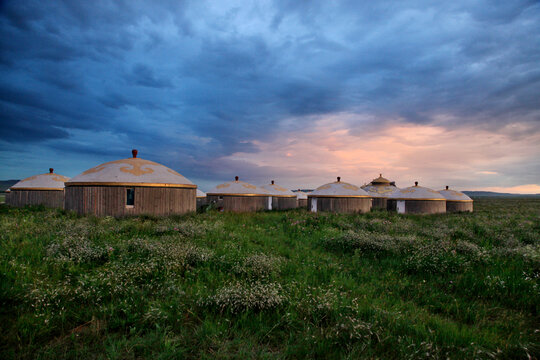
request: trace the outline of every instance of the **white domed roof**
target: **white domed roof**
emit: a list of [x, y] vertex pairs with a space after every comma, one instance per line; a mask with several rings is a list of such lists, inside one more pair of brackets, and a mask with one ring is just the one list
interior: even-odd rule
[[447, 185], [446, 190], [440, 190], [439, 193], [449, 201], [458, 201], [469, 202], [473, 201], [470, 197], [465, 194], [461, 192], [449, 189]]
[[299, 190], [298, 191], [294, 193], [296, 194], [298, 200], [303, 199], [307, 199], [308, 195], [307, 193]]
[[419, 184], [416, 182], [414, 186], [402, 189], [397, 189], [391, 196], [392, 199], [403, 200], [445, 200], [445, 198], [437, 191], [427, 188], [416, 185]]
[[206, 197], [206, 193], [205, 193], [199, 189], [197, 189], [196, 192], [196, 197], [199, 198]]
[[356, 186], [345, 182], [341, 182], [339, 176], [336, 182], [326, 184], [321, 186], [312, 192], [308, 194], [308, 197], [370, 197], [367, 192]]
[[272, 196], [281, 197], [294, 197], [296, 196], [293, 192], [274, 183], [273, 179], [270, 184], [262, 185], [259, 187], [268, 191]]
[[378, 198], [387, 198], [391, 197], [394, 192], [398, 190], [400, 190], [396, 187], [391, 185], [367, 185], [362, 187], [363, 190], [373, 197]]
[[137, 150], [132, 150], [133, 157], [109, 162], [99, 165], [84, 172], [71, 179], [66, 185], [99, 185], [122, 186], [169, 187], [196, 188], [196, 185], [180, 174], [173, 170], [161, 164], [147, 160], [137, 158]]
[[270, 194], [267, 190], [245, 182], [237, 180], [239, 179], [236, 176], [236, 180], [228, 182], [218, 185], [209, 191], [208, 190], [207, 195], [214, 195], [247, 196], [269, 196]]
[[18, 182], [9, 188], [12, 190], [64, 190], [64, 183], [70, 178], [54, 173], [52, 168], [50, 168], [48, 173], [36, 175], [29, 177]]

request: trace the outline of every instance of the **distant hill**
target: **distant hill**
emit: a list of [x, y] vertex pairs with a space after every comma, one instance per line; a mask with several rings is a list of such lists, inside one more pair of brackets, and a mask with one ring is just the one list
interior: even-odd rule
[[520, 194], [502, 193], [486, 191], [464, 191], [462, 192], [471, 197], [491, 197], [512, 198], [540, 198], [540, 194]]
[[19, 181], [20, 180], [1, 180], [0, 183], [0, 192], [4, 192], [5, 191], [10, 187]]

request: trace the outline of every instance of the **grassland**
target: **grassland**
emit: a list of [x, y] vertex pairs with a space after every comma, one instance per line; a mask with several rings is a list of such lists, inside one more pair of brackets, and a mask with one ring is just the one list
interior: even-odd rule
[[1, 321], [0, 358], [109, 358], [113, 359], [226, 358], [398, 358], [407, 359], [436, 358], [522, 359], [540, 357], [540, 200], [478, 200], [475, 213], [426, 216], [407, 216], [378, 212], [362, 215], [312, 214], [302, 210], [248, 214], [207, 213], [169, 218], [142, 217], [127, 219], [80, 217], [62, 211], [39, 208], [13, 209], [0, 205], [0, 291]]

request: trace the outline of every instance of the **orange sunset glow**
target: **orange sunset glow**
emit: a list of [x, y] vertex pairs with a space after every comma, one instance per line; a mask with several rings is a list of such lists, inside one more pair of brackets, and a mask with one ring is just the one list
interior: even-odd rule
[[[493, 186], [505, 178], [512, 179], [512, 173], [506, 170], [524, 160], [534, 161], [534, 157], [539, 155], [540, 134], [533, 133], [529, 136], [516, 138], [509, 134], [466, 126], [449, 129], [441, 125], [419, 125], [390, 122], [380, 128], [365, 132], [349, 130], [343, 118], [350, 119], [350, 115], [337, 115], [317, 119], [312, 128], [288, 132], [287, 137], [269, 142], [254, 141], [253, 143], [260, 151], [253, 153], [237, 152], [225, 158], [226, 160], [247, 162], [255, 166], [279, 169], [282, 183], [289, 183], [292, 187], [297, 183], [294, 179], [302, 178], [304, 186], [317, 186], [321, 180], [321, 174], [326, 174], [328, 180], [339, 175], [353, 183], [365, 184], [382, 172], [388, 178], [395, 180], [398, 186], [410, 186], [417, 180], [429, 187], [442, 188], [447, 184], [455, 188], [517, 193], [539, 193], [540, 185], [527, 183], [509, 186]], [[286, 173], [295, 174], [288, 178]]]

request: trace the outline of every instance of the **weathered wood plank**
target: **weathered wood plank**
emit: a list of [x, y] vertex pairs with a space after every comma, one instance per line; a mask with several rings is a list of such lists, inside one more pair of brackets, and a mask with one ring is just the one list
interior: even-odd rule
[[154, 215], [162, 215], [181, 214], [196, 211], [196, 189], [184, 188], [132, 187], [135, 191], [134, 204], [132, 207], [126, 205], [127, 189], [131, 187], [115, 186], [67, 186], [66, 190], [65, 209], [72, 210], [80, 214], [93, 214], [97, 216], [114, 216], [119, 217], [123, 216], [147, 214]]

